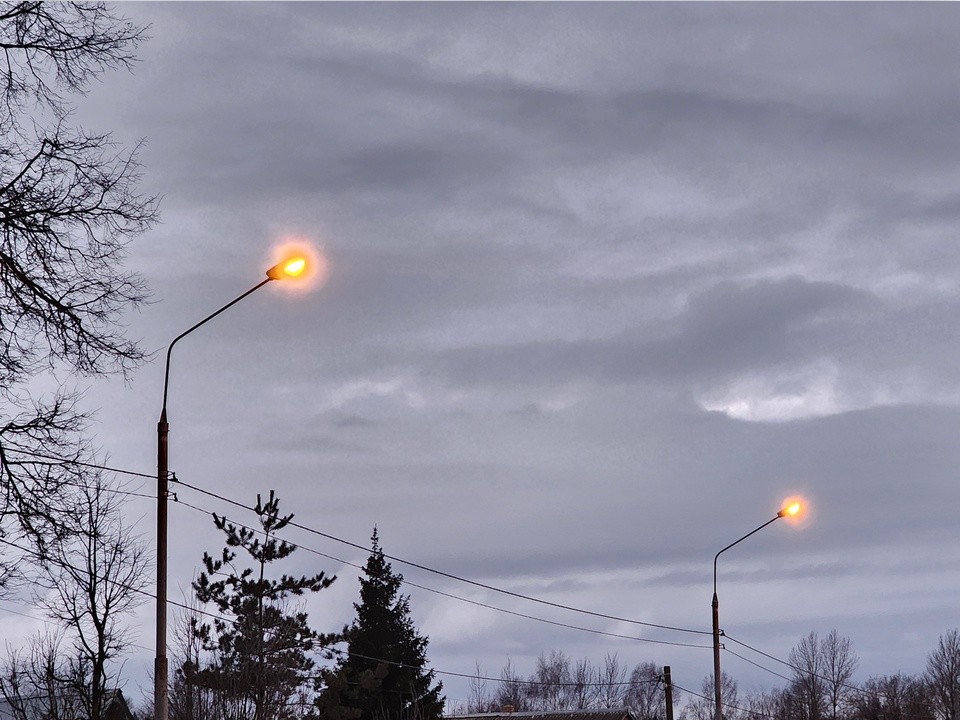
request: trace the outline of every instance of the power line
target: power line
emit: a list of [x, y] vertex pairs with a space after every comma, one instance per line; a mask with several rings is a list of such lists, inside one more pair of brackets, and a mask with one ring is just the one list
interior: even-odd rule
[[[653, 623], [619, 617], [553, 602], [500, 588], [429, 567], [418, 563], [384, 553], [384, 558], [443, 577], [494, 592], [564, 610], [615, 621], [678, 632], [708, 635], [712, 632]], [[560, 627], [611, 637], [668, 645], [709, 649], [709, 646], [650, 639], [585, 628], [501, 608], [404, 580], [407, 585], [473, 605], [515, 616]], [[14, 447], [16, 453], [51, 461], [52, 464], [74, 465], [156, 480], [155, 475], [72, 459], [67, 459]], [[829, 678], [799, 667], [740, 641], [724, 633], [724, 637], [741, 646], [804, 675], [832, 682]], [[187, 488], [249, 511], [254, 509], [228, 497], [208, 491], [180, 480], [171, 472], [172, 481]], [[367, 547], [292, 521], [289, 525], [319, 536], [367, 552]], [[725, 647], [725, 651], [746, 662], [784, 680], [790, 679]], [[302, 545], [290, 543], [309, 552], [363, 570], [361, 566]], [[113, 488], [103, 488], [108, 491], [124, 495], [153, 499], [153, 495]], [[230, 620], [169, 600], [170, 605], [226, 621]], [[860, 693], [868, 692], [860, 687], [840, 682], [841, 687]], [[204, 513], [211, 512], [179, 500], [174, 493], [175, 501]], [[448, 672], [449, 675], [490, 680], [497, 679]], [[143, 590], [128, 588], [155, 599], [154, 595]], [[25, 549], [1, 538], [0, 541], [19, 549]], [[84, 487], [79, 484], [64, 482], [67, 486]], [[237, 524], [248, 529], [256, 530], [237, 522]], [[28, 464], [21, 460], [14, 464]]]
[[[167, 604], [180, 608], [189, 612], [213, 618], [229, 624], [235, 625], [237, 621], [233, 619], [205, 611], [167, 598]], [[501, 679], [489, 678], [482, 676], [431, 668], [431, 670], [437, 674], [469, 679], [498, 681]], [[414, 667], [396, 661], [353, 653], [353, 656], [375, 662], [401, 667]], [[141, 588], [118, 582], [117, 586], [121, 588], [142, 594], [155, 600], [155, 594]], [[331, 645], [316, 643], [318, 647], [325, 651], [338, 655], [350, 654], [345, 651], [335, 647]], [[29, 549], [7, 540], [0, 538], [0, 542], [25, 552], [29, 552]], [[511, 682], [536, 685], [551, 684], [532, 681], [511, 680]], [[66, 567], [79, 571], [80, 569], [65, 563]], [[598, 686], [608, 685], [611, 683], [597, 683]]]
[[[45, 460], [51, 461], [50, 464], [71, 465], [76, 465], [89, 468], [102, 470], [139, 477], [151, 479], [156, 479], [156, 474], [150, 474], [113, 467], [95, 463], [91, 463], [73, 459], [67, 459], [14, 447], [13, 451], [20, 454]], [[25, 462], [19, 461], [11, 464], [28, 464]]]
[[[156, 596], [141, 588], [120, 582], [115, 584], [122, 589], [142, 594], [155, 599]], [[32, 554], [32, 550], [0, 537], [0, 542], [28, 554]], [[60, 564], [69, 569], [79, 573], [85, 573], [85, 570], [64, 562]], [[173, 601], [167, 601], [171, 604], [180, 605]], [[182, 605], [186, 609], [188, 606]]]
[[[60, 627], [60, 624], [55, 621], [48, 618], [40, 617], [23, 612], [18, 611], [11, 608], [5, 604], [0, 604], [0, 609], [4, 612], [23, 617], [49, 625]], [[125, 643], [125, 644], [142, 650], [149, 651], [153, 649], [145, 646], [130, 642]]]
[[[726, 639], [767, 658], [801, 673], [805, 673], [808, 672], [790, 663], [740, 641], [724, 632], [723, 635]], [[814, 672], [810, 674], [815, 676]]]
[[[614, 621], [672, 631], [706, 635], [712, 635], [713, 632], [652, 623], [610, 615], [550, 601], [519, 593], [483, 583], [384, 553], [384, 558], [452, 580], [516, 598], [563, 610]], [[253, 508], [233, 499], [204, 489], [180, 480], [174, 474], [171, 481], [179, 485], [254, 513]], [[371, 548], [349, 541], [296, 522], [290, 521], [291, 526], [330, 540], [368, 552]]]
[[[790, 668], [799, 674], [818, 679], [868, 697], [872, 695], [873, 691], [843, 682], [836, 682], [836, 680], [809, 670], [805, 669], [751, 646], [724, 633], [726, 638], [739, 645], [760, 655]], [[771, 673], [789, 681], [794, 680], [785, 677], [736, 654], [732, 654]], [[908, 715], [904, 713], [903, 718], [915, 718], [919, 720], [927, 720], [927, 716]], [[729, 649], [723, 648], [728, 652], [733, 652]]]
[[[406, 585], [458, 601], [467, 603], [494, 611], [555, 626], [603, 636], [666, 645], [706, 649], [712, 646], [652, 639], [615, 633], [573, 625], [510, 610], [467, 598], [409, 581], [405, 577], [402, 582]], [[287, 540], [283, 540], [290, 545], [316, 555], [363, 571], [364, 567], [355, 563], [321, 552], [313, 548]], [[181, 499], [174, 494], [173, 499], [175, 503], [205, 514], [212, 514], [210, 510], [193, 505]], [[242, 528], [260, 534], [266, 534], [262, 531], [222, 515], [226, 519]]]
[[721, 646], [724, 651], [743, 661], [784, 680], [790, 682], [792, 678], [781, 674], [747, 658], [724, 646]]
[[[733, 642], [760, 655], [783, 665], [803, 675], [822, 680], [831, 683], [835, 683], [835, 680], [798, 666], [751, 646], [724, 633], [724, 637]], [[846, 683], [836, 683], [840, 687], [859, 692], [864, 692], [862, 688]]]
[[[752, 715], [756, 717], [765, 718], [769, 720], [777, 720], [774, 716], [762, 712], [756, 711], [726, 703], [721, 702], [721, 706], [729, 709], [736, 710]], [[690, 695], [707, 701], [712, 703], [714, 699], [688, 689], [672, 681], [672, 686]]]
[[[156, 499], [156, 495], [151, 495], [139, 492], [141, 485], [136, 491], [132, 491], [118, 488], [103, 486], [97, 489], [120, 495], [137, 497], [151, 499]], [[91, 488], [91, 486], [80, 483], [75, 483], [67, 481], [60, 481], [59, 485], [84, 489]]]
[[[646, 622], [597, 612], [549, 601], [500, 588], [459, 576], [398, 557], [384, 554], [387, 559], [459, 582], [465, 583], [490, 591], [564, 610], [615, 621], [677, 632], [707, 635], [712, 635], [711, 631], [693, 629]], [[64, 464], [72, 464], [153, 479], [153, 475], [98, 464], [72, 460], [21, 450], [21, 453], [50, 460]], [[179, 480], [173, 472], [169, 480], [185, 487], [252, 512], [251, 507], [232, 499]], [[323, 532], [311, 527], [291, 521], [290, 525], [311, 533], [357, 549], [368, 551], [368, 547]], [[681, 643], [671, 643], [611, 634], [616, 637], [685, 646]], [[464, 600], [484, 607], [484, 604], [464, 599]], [[688, 645], [692, 647], [707, 647], [703, 646]], [[603, 632], [588, 630], [588, 632]]]
[[9, 613], [30, 619], [48, 623], [52, 621], [43, 618], [39, 618], [29, 614], [15, 610], [3, 605], [0, 605], [0, 610]]
[[[494, 592], [564, 610], [615, 621], [678, 632], [708, 635], [712, 632], [635, 620], [587, 610], [526, 595], [476, 581], [384, 553], [384, 558], [443, 577]], [[625, 635], [576, 626], [501, 608], [404, 580], [405, 584], [452, 599], [506, 614], [579, 631], [611, 637], [668, 645], [709, 649], [709, 646], [664, 641]], [[155, 475], [72, 459], [67, 459], [17, 448], [13, 448], [16, 453], [49, 461], [49, 464], [73, 465], [155, 480]], [[829, 678], [799, 667], [740, 641], [724, 633], [724, 637], [745, 648], [805, 675], [832, 682]], [[255, 509], [237, 501], [180, 480], [172, 473], [170, 479], [179, 485], [249, 511]], [[322, 537], [367, 552], [367, 547], [292, 521], [289, 525]], [[294, 546], [323, 557], [362, 570], [361, 566], [302, 545], [285, 541]], [[169, 605], [227, 622], [234, 622], [229, 619], [167, 599]], [[725, 651], [754, 666], [787, 681], [792, 680], [725, 647]], [[447, 671], [434, 670], [439, 674], [481, 680], [500, 681], [500, 679]], [[129, 496], [153, 499], [153, 495], [114, 488], [103, 488], [109, 492]], [[0, 608], [10, 613], [47, 623], [51, 621], [6, 608]], [[155, 595], [142, 589], [121, 584], [123, 588], [157, 599]], [[209, 511], [180, 500], [173, 493], [174, 501], [206, 514]], [[838, 683], [842, 687], [860, 693], [866, 693], [864, 689], [845, 683]], [[0, 538], [1, 542], [25, 552], [30, 550]], [[8, 464], [43, 464], [38, 462], [7, 460]], [[674, 683], [675, 687], [698, 697], [710, 699], [692, 692]], [[764, 717], [769, 716], [729, 705], [735, 709]], [[79, 487], [83, 485], [64, 481], [63, 485]], [[511, 680], [523, 684], [538, 684], [531, 681]], [[365, 658], [379, 662], [392, 663], [383, 659]], [[343, 653], [335, 648], [324, 648], [331, 652]], [[255, 528], [236, 523], [242, 527], [258, 532]], [[142, 646], [130, 643], [134, 647], [149, 650]]]
[[[657, 684], [662, 681], [658, 678], [654, 680], [610, 682], [557, 682], [496, 678], [434, 669], [433, 672], [437, 674], [475, 680], [490, 681], [532, 686], [565, 687], [593, 687], [626, 686], [637, 684]], [[401, 668], [417, 669], [417, 667], [400, 662], [381, 659], [338, 649], [331, 649], [330, 651], [341, 656], [356, 657], [362, 659], [386, 664]], [[324, 676], [317, 676], [318, 680]]]

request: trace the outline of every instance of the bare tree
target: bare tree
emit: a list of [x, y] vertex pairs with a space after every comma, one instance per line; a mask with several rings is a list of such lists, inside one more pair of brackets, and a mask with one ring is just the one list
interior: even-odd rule
[[551, 711], [567, 709], [568, 705], [568, 696], [572, 680], [571, 675], [569, 658], [561, 651], [554, 650], [548, 655], [542, 654], [538, 657], [534, 673], [531, 675], [528, 691], [533, 709]]
[[942, 720], [958, 720], [960, 716], [960, 630], [953, 629], [940, 636], [937, 647], [927, 658], [926, 678], [929, 685], [932, 703], [937, 716]]
[[599, 695], [599, 685], [595, 680], [597, 674], [588, 658], [584, 658], [576, 662], [571, 672], [571, 684], [568, 694], [570, 709], [584, 710], [595, 706]]
[[[714, 686], [713, 673], [703, 678], [700, 689], [700, 695], [693, 695], [690, 701], [685, 705], [681, 714], [682, 720], [714, 720]], [[736, 681], [726, 673], [721, 671], [722, 695], [724, 699], [723, 716], [727, 720], [738, 720], [741, 716], [739, 708], [738, 687]]]
[[26, 652], [22, 650], [8, 650], [8, 656], [0, 673], [0, 694], [5, 699], [14, 720], [72, 720], [84, 716], [85, 709], [80, 693], [89, 672], [83, 659], [65, 654], [63, 630], [37, 634], [29, 641]]
[[[631, 673], [626, 696], [626, 704], [639, 720], [662, 720], [665, 716], [665, 695], [661, 671], [653, 662], [643, 662], [636, 665]], [[674, 705], [679, 701], [679, 693], [674, 693]]]
[[[63, 373], [87, 377], [129, 371], [144, 358], [140, 348], [123, 335], [120, 314], [146, 300], [142, 279], [122, 269], [128, 242], [156, 221], [156, 199], [139, 195], [137, 149], [123, 151], [108, 136], [71, 127], [69, 96], [81, 94], [108, 69], [129, 67], [145, 32], [111, 13], [103, 3], [48, 3], [27, 1], [0, 3], [0, 77], [0, 323], [0, 533], [23, 534], [41, 546], [62, 532], [64, 487], [81, 477], [73, 461], [92, 458], [84, 439], [87, 417], [77, 408], [77, 391], [59, 381]], [[51, 456], [68, 460], [66, 464], [49, 460]], [[48, 389], [35, 398], [31, 393], [40, 388]]]
[[487, 685], [487, 681], [483, 679], [484, 673], [479, 661], [475, 661], [475, 668], [476, 677], [472, 678], [469, 683], [470, 691], [470, 697], [465, 711], [467, 714], [478, 713], [482, 713], [490, 711], [492, 703]]
[[826, 698], [831, 720], [837, 720], [839, 711], [848, 704], [851, 692], [850, 681], [859, 664], [859, 657], [852, 651], [850, 639], [839, 635], [835, 628], [820, 643], [821, 664], [825, 678]]
[[851, 720], [935, 720], [925, 682], [920, 678], [899, 674], [890, 676], [871, 677], [865, 681], [858, 692], [852, 695], [850, 716]]
[[734, 710], [735, 716], [747, 720], [763, 720], [767, 718], [782, 720], [789, 718], [789, 703], [787, 690], [774, 689], [769, 691], [742, 695], [736, 699], [735, 704], [738, 709]]
[[519, 712], [529, 710], [530, 706], [528, 698], [527, 686], [513, 667], [512, 661], [509, 657], [505, 665], [502, 669], [495, 695], [495, 703], [498, 710], [508, 706]]
[[191, 597], [186, 600], [194, 607], [178, 615], [173, 628], [172, 637], [174, 648], [172, 653], [174, 666], [177, 670], [171, 679], [169, 691], [169, 717], [173, 720], [210, 720], [213, 716], [213, 700], [208, 689], [187, 681], [182, 670], [188, 663], [195, 668], [200, 666], [203, 649], [201, 640], [193, 633], [193, 628], [200, 620], [196, 599]]
[[624, 706], [625, 702], [627, 686], [626, 681], [628, 668], [620, 663], [616, 653], [605, 655], [603, 668], [598, 668], [597, 675], [597, 699], [600, 706], [604, 708], [618, 708]]
[[[526, 681], [522, 680], [509, 659], [501, 672], [499, 684], [492, 703], [487, 703], [487, 708], [497, 711], [509, 706], [515, 711], [536, 711], [547, 712], [629, 707], [638, 720], [662, 720], [665, 716], [665, 696], [661, 671], [654, 663], [639, 663], [629, 675], [626, 667], [621, 664], [616, 654], [606, 654], [603, 667], [595, 667], [587, 657], [574, 663], [561, 651], [540, 654], [534, 671]], [[674, 705], [678, 704], [681, 695], [674, 691]], [[474, 702], [471, 712], [478, 712]]]
[[101, 474], [97, 473], [88, 476], [68, 514], [71, 524], [68, 533], [50, 543], [38, 561], [39, 570], [35, 579], [36, 603], [65, 630], [65, 636], [73, 645], [72, 656], [78, 664], [76, 675], [83, 678], [77, 693], [90, 718], [100, 718], [114, 677], [111, 664], [127, 647], [129, 629], [124, 624], [126, 615], [149, 597], [141, 591], [148, 585], [146, 548], [123, 522], [116, 487], [109, 486]]
[[827, 697], [827, 686], [819, 637], [814, 631], [799, 641], [789, 654], [789, 662], [794, 670], [794, 676], [789, 690], [793, 700], [792, 705], [800, 720], [823, 720], [828, 702]]

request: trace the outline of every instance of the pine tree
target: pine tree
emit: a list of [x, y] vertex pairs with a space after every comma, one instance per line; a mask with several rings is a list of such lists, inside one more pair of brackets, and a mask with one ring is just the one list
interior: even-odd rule
[[[332, 635], [321, 635], [309, 627], [306, 613], [290, 609], [290, 597], [325, 589], [335, 580], [322, 572], [314, 576], [297, 578], [284, 574], [278, 580], [267, 578], [267, 565], [290, 556], [296, 548], [275, 535], [287, 525], [294, 515], [279, 516], [279, 501], [271, 490], [269, 500], [264, 504], [258, 494], [256, 509], [264, 537], [260, 539], [254, 530], [228, 522], [226, 518], [214, 515], [215, 526], [226, 534], [226, 545], [219, 560], [204, 552], [204, 570], [193, 584], [197, 599], [203, 603], [212, 603], [218, 612], [229, 619], [215, 619], [212, 624], [191, 619], [192, 632], [208, 656], [185, 661], [178, 674], [186, 684], [207, 692], [224, 717], [258, 720], [283, 720], [291, 715], [290, 704], [309, 683], [315, 663], [310, 655], [339, 639]], [[254, 567], [238, 571], [234, 563], [238, 554], [229, 548], [242, 548], [252, 558]]]
[[336, 667], [325, 675], [325, 688], [315, 704], [323, 719], [364, 720], [434, 720], [442, 715], [444, 699], [441, 695], [442, 683], [434, 683], [434, 672], [425, 670], [427, 638], [418, 633], [410, 617], [409, 597], [399, 594], [402, 575], [394, 573], [379, 544], [378, 532], [375, 528], [372, 537], [372, 551], [361, 577], [360, 603], [354, 605], [357, 615], [353, 623], [346, 631], [347, 651]]

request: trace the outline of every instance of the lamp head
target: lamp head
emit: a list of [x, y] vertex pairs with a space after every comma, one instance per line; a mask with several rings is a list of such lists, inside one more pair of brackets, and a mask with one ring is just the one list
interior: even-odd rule
[[778, 511], [778, 517], [795, 516], [799, 514], [801, 510], [801, 504], [798, 502], [794, 502]]
[[305, 257], [301, 255], [297, 255], [283, 260], [270, 268], [266, 272], [267, 277], [272, 280], [294, 279], [301, 276], [307, 268], [307, 261]]
[[784, 518], [790, 521], [800, 521], [803, 516], [807, 514], [807, 503], [800, 497], [795, 496], [785, 500], [777, 514], [777, 518]]

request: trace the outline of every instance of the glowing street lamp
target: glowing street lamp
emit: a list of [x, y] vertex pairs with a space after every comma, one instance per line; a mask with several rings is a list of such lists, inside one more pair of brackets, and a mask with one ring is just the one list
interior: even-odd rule
[[307, 268], [307, 259], [302, 256], [294, 256], [278, 263], [265, 272], [269, 280], [295, 279], [302, 276]]
[[283, 260], [266, 271], [266, 278], [256, 285], [174, 338], [168, 347], [164, 374], [163, 403], [157, 428], [158, 436], [157, 491], [157, 582], [156, 605], [156, 653], [154, 673], [154, 720], [168, 720], [168, 676], [166, 623], [168, 547], [167, 521], [168, 467], [168, 439], [167, 402], [171, 354], [175, 344], [183, 338], [270, 282], [278, 280], [297, 280], [304, 276], [309, 267], [307, 258], [303, 255], [297, 255]]
[[774, 517], [719, 551], [714, 558], [713, 567], [713, 588], [712, 611], [715, 698], [715, 711], [714, 720], [723, 720], [722, 713], [720, 650], [719, 605], [717, 591], [717, 560], [721, 554], [781, 518], [797, 520], [801, 517], [804, 507], [803, 500], [793, 498], [786, 501]]

